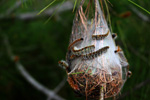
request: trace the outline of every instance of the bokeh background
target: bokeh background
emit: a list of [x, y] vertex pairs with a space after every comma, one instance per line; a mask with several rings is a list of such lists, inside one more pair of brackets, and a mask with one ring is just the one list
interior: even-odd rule
[[[12, 50], [19, 60], [24, 67], [32, 76], [35, 79], [43, 85], [52, 90], [56, 88], [61, 81], [66, 77], [67, 77], [65, 72], [62, 68], [58, 67], [58, 61], [65, 58], [69, 41], [69, 37], [71, 32], [73, 22], [74, 14], [72, 11], [74, 1], [71, 1], [69, 8], [65, 10], [66, 6], [62, 8], [55, 13], [55, 8], [60, 5], [62, 1], [58, 0], [50, 7], [46, 9], [50, 10], [45, 13], [41, 13], [40, 15], [36, 15], [39, 11], [48, 5], [53, 0], [0, 0], [0, 100], [46, 100], [47, 96], [35, 88], [22, 76], [20, 72], [15, 65], [15, 62], [11, 61], [6, 49], [4, 41], [4, 36], [8, 38]], [[130, 69], [133, 74], [127, 81], [120, 95], [122, 96], [121, 100], [149, 100], [150, 96], [150, 31], [150, 14], [137, 7], [127, 0], [109, 0], [111, 4], [108, 3], [110, 11], [113, 32], [117, 33], [118, 37], [116, 41], [118, 45], [122, 47], [128, 60], [130, 65]], [[82, 98], [77, 98], [67, 82], [64, 85], [57, 94], [67, 100], [85, 100]], [[135, 2], [149, 11], [150, 11], [150, 0], [132, 0]], [[47, 22], [46, 22], [52, 14], [54, 16]], [[63, 2], [66, 3], [66, 1]]]

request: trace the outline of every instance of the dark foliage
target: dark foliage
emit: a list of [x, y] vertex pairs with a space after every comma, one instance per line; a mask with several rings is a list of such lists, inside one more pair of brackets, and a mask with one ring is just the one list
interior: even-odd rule
[[[72, 27], [72, 22], [74, 15], [71, 10], [64, 12], [60, 14], [57, 14], [46, 24], [43, 23], [47, 20], [47, 17], [42, 17], [30, 20], [22, 20], [15, 18], [15, 15], [22, 13], [35, 11], [39, 11], [47, 5], [51, 1], [45, 0], [39, 0], [35, 1], [30, 0], [25, 2], [11, 14], [6, 16], [5, 18], [0, 18], [0, 100], [42, 100], [47, 99], [45, 95], [38, 91], [30, 84], [24, 79], [16, 68], [14, 62], [10, 61], [8, 56], [3, 41], [2, 33], [8, 36], [10, 44], [14, 53], [18, 56], [21, 62], [25, 67], [28, 72], [37, 80], [41, 83], [46, 86], [50, 89], [54, 89], [61, 81], [66, 75], [65, 71], [58, 66], [58, 61], [61, 59], [65, 59], [65, 54], [66, 54]], [[150, 41], [149, 36], [150, 38], [150, 21], [145, 21], [138, 16], [130, 7], [132, 4], [126, 0], [110, 0], [113, 6], [113, 7], [109, 4], [113, 31], [117, 33], [118, 35], [117, 43], [122, 47], [128, 60], [130, 65], [130, 69], [133, 74], [129, 80], [125, 84], [122, 93], [131, 92], [126, 96], [120, 100], [149, 100], [150, 86], [147, 79], [150, 79], [150, 47], [149, 45]], [[58, 94], [67, 100], [83, 100], [83, 99], [75, 97], [75, 95], [68, 84], [67, 82], [66, 85], [60, 90]], [[6, 13], [7, 11], [16, 1], [6, 0], [0, 0], [0, 15]], [[138, 4], [150, 11], [150, 0], [133, 0]], [[134, 6], [138, 11], [142, 13], [150, 19], [150, 15], [138, 8]], [[132, 89], [144, 81], [148, 82], [137, 89]]]

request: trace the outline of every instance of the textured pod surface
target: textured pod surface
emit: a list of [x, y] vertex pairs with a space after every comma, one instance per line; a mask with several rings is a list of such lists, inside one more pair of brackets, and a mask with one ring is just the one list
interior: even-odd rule
[[115, 42], [112, 37], [111, 31], [109, 29], [106, 21], [100, 7], [98, 0], [90, 0], [85, 10], [83, 8], [84, 0], [82, 0], [80, 4], [76, 13], [76, 15], [73, 22], [72, 32], [66, 58], [69, 67], [68, 70], [68, 81], [71, 87], [78, 93], [84, 96], [88, 99], [99, 99], [100, 97], [101, 92], [101, 88], [103, 89], [104, 97], [106, 98], [116, 96], [120, 91], [123, 86], [124, 82], [126, 81], [127, 73], [128, 68], [127, 70], [128, 63], [124, 55], [122, 50], [117, 47], [116, 48]]

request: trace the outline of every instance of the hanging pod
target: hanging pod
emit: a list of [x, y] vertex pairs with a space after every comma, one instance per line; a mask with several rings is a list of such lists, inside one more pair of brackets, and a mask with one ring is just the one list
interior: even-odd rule
[[[105, 98], [113, 97], [117, 95], [118, 95], [126, 80], [129, 75], [128, 68], [128, 63], [126, 59], [122, 50], [116, 46], [114, 39], [115, 39], [117, 35], [116, 34], [112, 34], [108, 26], [98, 0], [91, 0], [87, 1], [85, 0], [81, 0], [79, 5], [78, 6], [73, 23], [72, 32], [70, 37], [70, 41], [66, 57], [66, 61], [61, 62], [60, 60], [59, 64], [65, 67], [68, 77], [68, 82], [75, 92], [81, 95], [86, 97], [86, 99], [102, 100]], [[85, 5], [88, 4], [87, 6]]]

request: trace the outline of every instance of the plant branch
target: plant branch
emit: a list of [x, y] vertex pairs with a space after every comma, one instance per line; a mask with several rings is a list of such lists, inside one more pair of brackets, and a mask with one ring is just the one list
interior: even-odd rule
[[[66, 78], [64, 78], [60, 83], [54, 90], [53, 92], [58, 93], [59, 90], [64, 86], [66, 82]], [[48, 97], [48, 99], [46, 100], [50, 100], [54, 98], [51, 97]]]
[[57, 92], [64, 86], [66, 82], [66, 78], [64, 78], [60, 83], [54, 90], [55, 93], [59, 93]]
[[136, 85], [135, 87], [128, 91], [122, 94], [117, 100], [121, 100], [125, 97], [129, 95], [133, 92], [137, 90], [150, 83], [150, 79], [146, 79], [148, 80], [145, 80], [142, 82]]
[[40, 11], [31, 12], [23, 13], [19, 13], [21, 14], [11, 16], [7, 16], [4, 14], [0, 14], [0, 20], [7, 19], [14, 19], [25, 20], [29, 20], [38, 18], [43, 17], [41, 16], [47, 17], [51, 16], [58, 7], [59, 9], [58, 8], [57, 13], [60, 13], [73, 9], [73, 5], [72, 2], [68, 1], [64, 2], [60, 7], [60, 4], [56, 5], [57, 6], [51, 7], [51, 8], [44, 11], [43, 10], [43, 14], [38, 15], [36, 14]]
[[148, 64], [149, 67], [150, 65], [150, 63], [148, 59], [138, 52], [128, 43], [129, 44], [127, 44], [129, 48], [131, 51], [132, 52], [142, 60]]
[[20, 0], [18, 1], [11, 7], [6, 11], [6, 15], [10, 15], [13, 11], [20, 7], [21, 4], [27, 1], [28, 0]]
[[150, 17], [147, 16], [142, 13], [134, 7], [132, 6], [130, 6], [130, 9], [140, 18], [144, 21], [146, 22], [150, 22]]
[[15, 57], [11, 50], [11, 48], [8, 41], [8, 39], [5, 35], [4, 39], [4, 43], [6, 47], [6, 49], [8, 53], [8, 55], [12, 61], [14, 61], [17, 68], [24, 78], [33, 86], [38, 90], [45, 94], [47, 97], [50, 97], [57, 100], [65, 100], [63, 98], [57, 95], [54, 91], [50, 90], [49, 89], [38, 82], [27, 72], [23, 66], [19, 61], [15, 61]]

